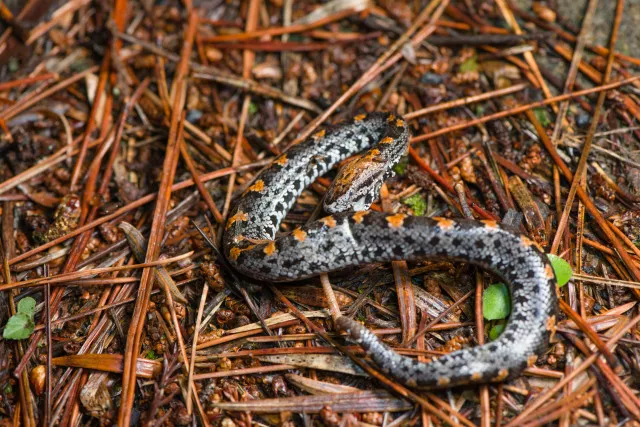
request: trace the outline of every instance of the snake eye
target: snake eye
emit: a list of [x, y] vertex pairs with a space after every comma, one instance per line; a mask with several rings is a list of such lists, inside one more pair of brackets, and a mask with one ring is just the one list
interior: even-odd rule
[[374, 196], [371, 192], [364, 197], [364, 202], [367, 206], [367, 208], [369, 208], [374, 199]]
[[368, 210], [373, 200], [373, 196], [370, 192], [369, 194], [366, 194], [361, 197], [357, 199], [352, 203], [351, 203], [349, 211], [350, 210], [355, 211], [359, 211]]

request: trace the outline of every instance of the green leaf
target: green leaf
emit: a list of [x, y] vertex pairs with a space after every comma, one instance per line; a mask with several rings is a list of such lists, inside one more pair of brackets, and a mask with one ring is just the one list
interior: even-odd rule
[[255, 114], [258, 110], [258, 108], [256, 104], [252, 102], [250, 102], [248, 108], [249, 115], [250, 114]]
[[26, 297], [21, 299], [18, 303], [17, 308], [18, 313], [23, 313], [29, 315], [32, 319], [35, 313], [36, 301], [30, 297]]
[[157, 357], [154, 351], [155, 350], [149, 350], [146, 355], [146, 358], [149, 359], [153, 360], [157, 359]]
[[427, 207], [427, 203], [424, 197], [421, 194], [417, 193], [407, 198], [403, 199], [403, 203], [410, 207], [413, 211], [414, 215], [418, 216], [422, 216], [425, 214]]
[[511, 306], [510, 296], [507, 287], [501, 283], [491, 285], [483, 292], [483, 315], [488, 320], [497, 320], [505, 318], [510, 314]]
[[542, 108], [538, 108], [533, 110], [536, 117], [543, 127], [544, 127], [548, 126], [551, 122], [548, 115], [546, 110]]
[[553, 268], [556, 278], [558, 286], [559, 287], [566, 285], [571, 278], [573, 273], [570, 265], [567, 261], [560, 257], [556, 255], [550, 254], [546, 254]]
[[393, 167], [394, 172], [396, 172], [399, 176], [403, 176], [406, 172], [406, 171], [408, 164], [408, 158], [404, 157]]
[[20, 65], [18, 59], [15, 57], [10, 57], [8, 60], [8, 68], [11, 73], [17, 72], [20, 67]]
[[505, 328], [505, 324], [503, 323], [498, 323], [491, 328], [489, 332], [489, 339], [493, 341], [497, 339], [504, 330]]
[[478, 70], [478, 66], [477, 59], [475, 56], [468, 59], [461, 64], [460, 64], [459, 68], [459, 72], [463, 73], [467, 72], [476, 71]]
[[18, 340], [28, 338], [32, 333], [35, 327], [32, 317], [27, 314], [19, 312], [11, 317], [8, 321], [3, 332], [3, 336], [5, 339]]

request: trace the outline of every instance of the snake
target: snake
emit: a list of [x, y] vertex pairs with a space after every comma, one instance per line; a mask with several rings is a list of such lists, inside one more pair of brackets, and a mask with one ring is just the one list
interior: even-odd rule
[[[455, 351], [426, 363], [398, 354], [362, 324], [346, 316], [335, 319], [336, 328], [345, 333], [348, 340], [358, 343], [381, 371], [408, 387], [423, 389], [437, 389], [502, 381], [515, 377], [536, 362], [537, 357], [548, 348], [549, 339], [554, 332], [557, 307], [556, 282], [554, 271], [547, 257], [533, 240], [510, 231], [493, 220], [434, 218], [370, 210], [385, 180], [394, 174], [393, 166], [403, 157], [409, 146], [410, 130], [405, 120], [389, 112], [375, 112], [356, 116], [352, 119], [319, 131], [280, 154], [248, 184], [227, 216], [222, 242], [224, 255], [235, 270], [259, 282], [290, 282], [365, 264], [404, 260], [448, 259], [470, 263], [495, 274], [505, 282], [510, 293], [512, 309], [503, 331], [497, 339], [484, 344]], [[281, 222], [304, 189], [341, 162], [352, 157], [338, 171], [323, 200], [324, 208], [329, 215], [279, 234]]]

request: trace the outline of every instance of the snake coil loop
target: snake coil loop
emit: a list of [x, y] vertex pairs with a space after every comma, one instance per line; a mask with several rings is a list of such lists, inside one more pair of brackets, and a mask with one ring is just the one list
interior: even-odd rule
[[[408, 147], [409, 131], [405, 121], [388, 113], [374, 113], [360, 116], [329, 131], [321, 131], [285, 152], [260, 174], [237, 201], [227, 221], [223, 242], [225, 256], [238, 271], [257, 280], [276, 281], [293, 281], [361, 264], [397, 260], [422, 260], [426, 258], [450, 258], [478, 265], [499, 275], [509, 287], [512, 300], [512, 312], [502, 335], [496, 340], [484, 345], [454, 352], [425, 364], [397, 354], [362, 325], [345, 317], [338, 318], [336, 327], [345, 331], [350, 339], [360, 344], [382, 370], [407, 386], [430, 389], [499, 381], [516, 375], [535, 361], [536, 355], [545, 350], [555, 322], [556, 301], [556, 282], [553, 270], [546, 257], [528, 237], [513, 234], [492, 221], [453, 220], [381, 213], [366, 210], [375, 199], [382, 183]], [[335, 213], [276, 238], [279, 225], [304, 188], [344, 159], [359, 153], [364, 153], [340, 171], [325, 200], [325, 209]]]

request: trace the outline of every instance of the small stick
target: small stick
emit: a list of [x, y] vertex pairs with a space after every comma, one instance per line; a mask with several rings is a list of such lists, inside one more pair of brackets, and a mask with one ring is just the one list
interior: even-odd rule
[[342, 316], [337, 299], [334, 292], [332, 287], [327, 273], [323, 273], [320, 275], [320, 279], [322, 286], [324, 292], [329, 304], [329, 310], [334, 321], [338, 318]]

